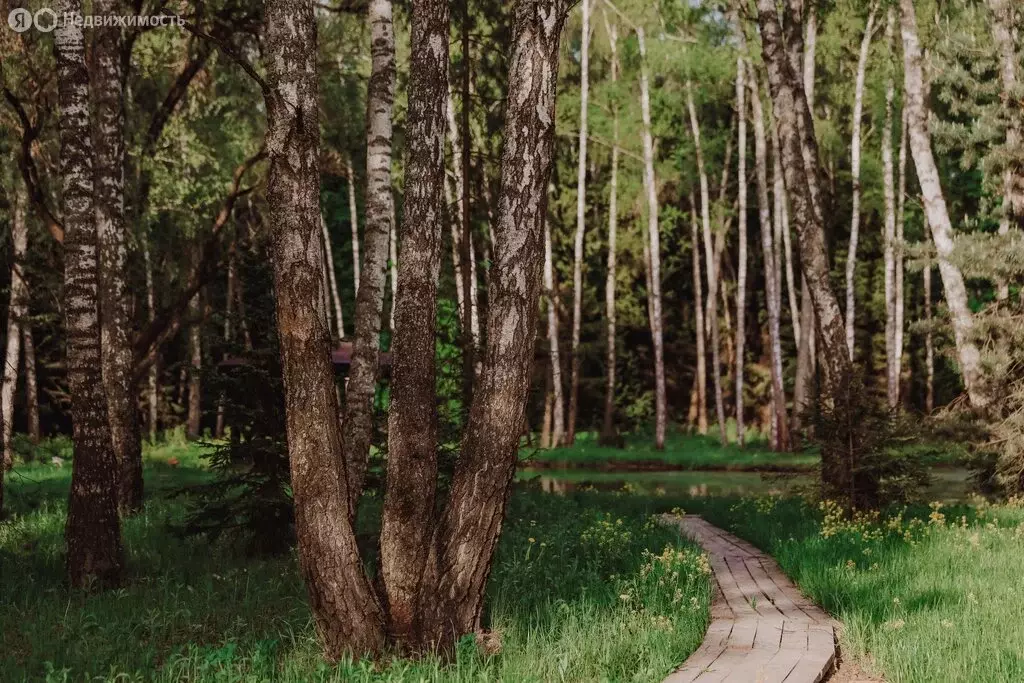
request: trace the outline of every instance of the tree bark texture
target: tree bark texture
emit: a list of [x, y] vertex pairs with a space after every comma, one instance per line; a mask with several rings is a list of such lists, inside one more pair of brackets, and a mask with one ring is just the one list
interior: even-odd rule
[[28, 240], [27, 211], [28, 198], [23, 184], [19, 183], [14, 193], [11, 211], [11, 233], [12, 259], [5, 355], [0, 392], [0, 415], [2, 419], [2, 433], [3, 459], [0, 463], [0, 511], [3, 503], [3, 472], [12, 468], [14, 455], [12, 444], [15, 390], [17, 386], [21, 354], [22, 328], [26, 323], [29, 291], [25, 270], [25, 260]]

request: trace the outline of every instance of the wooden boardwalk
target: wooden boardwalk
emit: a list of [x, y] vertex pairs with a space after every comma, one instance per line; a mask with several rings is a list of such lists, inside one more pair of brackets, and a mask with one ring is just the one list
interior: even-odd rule
[[715, 593], [711, 608], [711, 622], [702, 644], [664, 683], [710, 683], [714, 682], [757, 683], [818, 683], [833, 671], [836, 659], [834, 635], [835, 621], [805, 597], [782, 572], [774, 560], [750, 544], [695, 516], [682, 517], [666, 515], [662, 521], [679, 527], [683, 533], [700, 544], [707, 553], [716, 581]]

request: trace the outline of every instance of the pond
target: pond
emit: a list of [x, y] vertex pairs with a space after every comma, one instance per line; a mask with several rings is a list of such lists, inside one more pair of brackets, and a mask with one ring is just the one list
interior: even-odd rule
[[[597, 471], [581, 469], [552, 469], [534, 470], [525, 468], [517, 471], [517, 481], [536, 481], [544, 492], [560, 494], [589, 487], [607, 491], [626, 489], [639, 494], [700, 497], [719, 496], [798, 495], [811, 489], [815, 481], [813, 473], [792, 474], [714, 471]], [[973, 490], [969, 470], [962, 468], [934, 468], [932, 485], [925, 491], [924, 498], [929, 501], [957, 502], [966, 500]]]

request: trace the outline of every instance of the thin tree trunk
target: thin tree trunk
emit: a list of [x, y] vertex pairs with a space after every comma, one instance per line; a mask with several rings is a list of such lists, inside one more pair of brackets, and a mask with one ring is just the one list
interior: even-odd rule
[[472, 107], [471, 88], [471, 72], [473, 61], [471, 52], [470, 31], [471, 18], [469, 0], [462, 0], [461, 35], [462, 67], [461, 74], [461, 155], [455, 163], [461, 171], [462, 181], [460, 196], [460, 214], [461, 242], [460, 259], [464, 265], [462, 274], [463, 286], [467, 299], [467, 307], [462, 311], [461, 326], [463, 334], [463, 399], [466, 405], [471, 405], [475, 378], [479, 371], [478, 351], [479, 345], [479, 320], [477, 310], [477, 287], [475, 253], [472, 234], [470, 185], [472, 141], [470, 117]]
[[354, 293], [359, 291], [360, 284], [360, 250], [358, 226], [358, 212], [356, 199], [355, 176], [351, 158], [348, 154], [345, 159], [348, 189], [348, 196], [351, 236], [353, 265]]
[[903, 106], [901, 120], [901, 140], [898, 159], [899, 169], [897, 204], [897, 217], [895, 241], [895, 266], [894, 285], [895, 307], [895, 343], [896, 365], [898, 376], [902, 374], [904, 347], [905, 320], [904, 279], [904, 247], [906, 176], [908, 150], [907, 109]]
[[839, 305], [829, 281], [829, 269], [824, 237], [823, 212], [820, 202], [819, 171], [816, 140], [810, 122], [810, 114], [801, 83], [787, 50], [774, 0], [758, 0], [758, 14], [762, 37], [762, 45], [776, 117], [778, 121], [786, 189], [799, 241], [802, 264], [817, 318], [819, 336], [822, 340], [823, 398], [831, 402], [839, 389], [846, 390], [851, 369]]
[[851, 229], [846, 266], [846, 303], [845, 326], [847, 349], [852, 362], [854, 356], [855, 330], [855, 280], [859, 234], [861, 186], [860, 178], [861, 160], [861, 136], [863, 113], [864, 87], [869, 53], [874, 31], [875, 6], [872, 5], [861, 44], [856, 75], [852, 127], [851, 163], [852, 191]]
[[574, 442], [578, 408], [579, 370], [579, 353], [582, 306], [584, 243], [586, 224], [586, 176], [588, 123], [590, 14], [590, 0], [582, 0], [582, 29], [580, 55], [581, 74], [580, 81], [580, 113], [578, 153], [576, 217], [577, 221], [574, 246], [573, 291], [573, 315], [571, 345], [571, 371], [568, 420], [565, 441], [570, 447]]
[[26, 320], [22, 325], [23, 348], [25, 371], [25, 380], [27, 431], [31, 443], [38, 444], [41, 439], [39, 410], [38, 387], [35, 350], [32, 330], [30, 323]]
[[[887, 400], [890, 409], [895, 409], [899, 401], [899, 382], [900, 374], [896, 348], [895, 242], [896, 238], [896, 190], [894, 173], [893, 152], [895, 82], [890, 63], [886, 87], [886, 105], [881, 147], [883, 166], [883, 189], [885, 214], [884, 250], [886, 322], [885, 336], [887, 369]], [[895, 52], [895, 8], [890, 7], [887, 12], [885, 30], [890, 61]]]
[[768, 311], [773, 409], [773, 445], [776, 450], [787, 451], [791, 448], [782, 371], [780, 319], [780, 300], [777, 289], [779, 279], [777, 274], [779, 265], [776, 261], [768, 186], [767, 164], [768, 146], [764, 115], [761, 102], [757, 77], [752, 67], [748, 68], [750, 80], [752, 114], [755, 136], [755, 156], [762, 251], [764, 264], [765, 295]]
[[564, 0], [520, 0], [513, 11], [513, 39], [506, 113], [499, 215], [483, 369], [474, 397], [448, 504], [440, 524], [436, 550], [437, 588], [426, 602], [429, 640], [443, 651], [450, 651], [458, 637], [479, 628], [485, 590], [518, 456], [519, 430], [508, 425], [522, 425], [530, 383], [541, 280], [542, 225], [546, 210], [547, 186], [552, 168], [559, 39], [569, 3]]
[[[157, 435], [159, 398], [159, 375], [158, 362], [153, 362], [148, 369], [147, 388], [148, 423], [149, 439], [151, 443], [155, 443]], [[143, 251], [146, 283], [147, 321], [152, 324], [156, 317], [155, 302], [155, 291], [152, 264], [149, 246], [149, 236], [143, 238]]]
[[[747, 142], [747, 113], [744, 57], [740, 56], [737, 60], [736, 91], [736, 105], [738, 121], [738, 224], [739, 230], [736, 302], [737, 314], [735, 333], [735, 386], [737, 441], [741, 447], [745, 444], [744, 402], [745, 336], [746, 288], [748, 251], [747, 232], [747, 192], [746, 160]], [[743, 29], [741, 25], [738, 30], [742, 34]]]
[[[1017, 49], [1018, 42], [1014, 35], [1014, 20], [1011, 0], [985, 0], [993, 16], [991, 28], [1000, 55], [1000, 74], [1002, 89], [1001, 97], [1008, 112], [1013, 112], [1013, 100], [1017, 85], [1016, 71], [1018, 62]], [[1008, 235], [1012, 223], [1016, 222], [1024, 213], [1024, 200], [1015, 203], [1015, 187], [1017, 183], [1014, 176], [1014, 165], [1006, 162], [1006, 167], [1003, 171], [1003, 202], [998, 231], [1000, 235]], [[1011, 121], [1006, 134], [1006, 149], [1017, 150], [1020, 144], [1021, 133], [1020, 113], [1010, 113]], [[1004, 300], [1008, 298], [1009, 290], [1007, 282], [999, 282], [997, 292], [997, 300]]]
[[28, 298], [28, 286], [25, 276], [25, 262], [28, 234], [26, 215], [28, 198], [23, 184], [17, 183], [11, 209], [11, 241], [13, 254], [6, 335], [7, 341], [0, 393], [0, 414], [2, 418], [2, 434], [3, 460], [0, 464], [0, 511], [3, 503], [3, 472], [13, 467], [13, 454], [12, 442], [15, 393], [19, 374], [19, 364], [21, 353], [22, 327], [26, 322]]
[[544, 407], [539, 447], [545, 450], [552, 448], [551, 439], [553, 415], [553, 395], [550, 363], [546, 368], [545, 375], [544, 402]]
[[[604, 414], [601, 435], [601, 442], [606, 445], [614, 445], [619, 440], [615, 420], [616, 360], [616, 279], [617, 221], [619, 141], [619, 125], [617, 111], [613, 106], [613, 142], [611, 156], [611, 172], [609, 186], [608, 248], [605, 291], [606, 317], [606, 380]], [[617, 26], [608, 22], [607, 16], [603, 15], [608, 35], [611, 55], [611, 83], [617, 83], [618, 77]]]
[[392, 191], [392, 200], [391, 204], [392, 208], [391, 223], [389, 239], [389, 267], [392, 301], [389, 319], [389, 330], [392, 334], [392, 340], [395, 327], [395, 303], [397, 302], [398, 286], [398, 244], [397, 221], [395, 207], [394, 196]]
[[696, 339], [696, 373], [695, 382], [696, 390], [695, 394], [696, 406], [695, 416], [697, 423], [698, 434], [705, 435], [708, 431], [707, 408], [707, 381], [704, 309], [703, 286], [701, 272], [701, 238], [696, 209], [696, 202], [691, 192], [690, 200], [691, 206], [691, 225], [692, 261], [694, 284], [694, 304]]
[[[119, 505], [123, 513], [141, 510], [143, 495], [141, 437], [138, 419], [131, 330], [132, 324], [127, 284], [127, 232], [124, 213], [124, 75], [122, 71], [122, 40], [120, 28], [107, 26], [96, 28], [92, 55], [94, 108], [96, 204], [99, 259], [99, 285], [103, 388], [106, 396], [113, 448], [120, 468]], [[93, 9], [96, 14], [108, 16], [117, 14], [120, 3], [115, 0], [96, 0]]]
[[[329, 230], [321, 212], [320, 224], [325, 255], [324, 266], [326, 273], [326, 280], [325, 287], [329, 287], [330, 299], [334, 314], [335, 328], [339, 339], [344, 339], [346, 336], [343, 312], [333, 257], [333, 248]], [[331, 314], [327, 313], [328, 321]], [[360, 277], [357, 273], [356, 280]]]
[[[234, 313], [234, 304], [236, 300], [237, 273], [236, 244], [233, 240], [229, 248], [225, 304], [225, 312], [223, 328], [223, 334], [224, 350], [222, 358], [226, 361], [229, 356], [228, 348], [232, 340], [233, 334], [232, 322]], [[225, 397], [223, 391], [219, 398], [215, 426], [214, 437], [219, 439], [223, 437], [225, 428]]]
[[437, 432], [435, 346], [437, 285], [445, 211], [442, 203], [445, 174], [445, 140], [449, 58], [449, 2], [422, 0], [413, 4], [411, 46], [418, 59], [411, 61], [409, 81], [408, 161], [405, 192], [406, 199], [400, 260], [401, 296], [397, 299], [392, 371], [386, 494], [381, 542], [381, 571], [389, 618], [389, 633], [401, 644], [414, 643], [417, 639], [417, 607], [430, 542], [435, 501], [437, 468]]
[[342, 429], [343, 451], [349, 479], [348, 499], [350, 517], [354, 520], [363, 486], [373, 432], [373, 402], [379, 371], [379, 349], [390, 236], [394, 230], [394, 209], [391, 185], [393, 110], [396, 74], [392, 0], [375, 0], [370, 4], [368, 19], [371, 31], [372, 64], [367, 101], [367, 173], [364, 257], [360, 289], [356, 297], [355, 338], [346, 392], [345, 416]]
[[[187, 437], [191, 440], [196, 440], [201, 436], [202, 408], [202, 341], [201, 322], [202, 314], [201, 293], [197, 292], [189, 302], [188, 350], [189, 360], [188, 387], [188, 400], [186, 426]], [[198, 258], [198, 250], [194, 250], [193, 259]]]
[[550, 445], [553, 449], [564, 444], [564, 422], [565, 408], [560, 357], [558, 299], [554, 275], [552, 247], [549, 221], [544, 216], [544, 266], [543, 281], [547, 306], [547, 328], [550, 362], [552, 370], [553, 423]]
[[[928, 264], [923, 270], [924, 305], [926, 326], [925, 337], [926, 390], [925, 402], [927, 415], [934, 411], [934, 347], [932, 325], [933, 320], [932, 303], [932, 266], [930, 260]], [[931, 241], [926, 229], [926, 241]]]
[[660, 255], [659, 211], [654, 163], [654, 153], [650, 105], [649, 79], [644, 30], [639, 25], [636, 29], [641, 63], [641, 104], [643, 127], [644, 184], [648, 205], [648, 235], [651, 265], [651, 323], [655, 362], [655, 407], [656, 411], [655, 446], [658, 450], [664, 449], [667, 420], [667, 412], [662, 317]]
[[384, 640], [383, 615], [363, 568], [353, 528], [347, 516], [347, 476], [342, 463], [337, 400], [322, 289], [322, 261], [319, 192], [319, 139], [315, 17], [312, 4], [303, 0], [269, 0], [265, 4], [265, 52], [268, 86], [264, 91], [268, 113], [267, 148], [270, 164], [266, 190], [270, 223], [274, 228], [272, 244], [277, 318], [285, 392], [286, 426], [300, 564], [318, 633], [327, 657], [335, 660], [347, 652], [359, 656], [380, 651]]
[[[60, 169], [65, 236], [64, 247], [65, 270], [64, 279], [68, 380], [71, 396], [74, 449], [72, 479], [65, 533], [67, 547], [66, 568], [70, 585], [77, 588], [119, 583], [123, 562], [118, 503], [119, 466], [112, 444], [101, 370], [101, 341], [97, 251], [98, 241], [94, 201], [93, 154], [89, 114], [89, 84], [83, 31], [78, 21], [60, 21], [54, 34], [59, 105]], [[61, 0], [56, 4], [59, 16], [81, 18], [81, 0]]]
[[695, 147], [701, 194], [701, 216], [705, 251], [707, 282], [708, 286], [707, 299], [708, 316], [710, 325], [712, 353], [712, 378], [720, 440], [723, 445], [728, 442], [726, 430], [720, 359], [721, 348], [717, 306], [718, 294], [717, 288], [719, 275], [717, 271], [710, 217], [710, 196], [708, 179], [705, 167], [700, 138], [700, 128], [692, 93], [692, 84], [687, 80], [686, 87], [687, 107], [689, 112], [691, 131]]
[[924, 94], [921, 51], [917, 33], [917, 25], [913, 0], [901, 0], [901, 24], [903, 41], [906, 101], [910, 145], [922, 193], [923, 202], [938, 256], [939, 271], [942, 278], [946, 301], [950, 314], [961, 372], [968, 395], [974, 408], [984, 410], [991, 401], [981, 362], [981, 356], [974, 338], [974, 320], [969, 305], [964, 280], [959, 268], [949, 260], [954, 248], [953, 231], [942, 191], [940, 177], [933, 156], [927, 118], [928, 112]]
[[816, 48], [818, 23], [817, 23], [816, 0], [807, 0], [806, 11], [806, 24], [802, 73], [805, 97], [812, 122], [813, 121], [815, 86]]

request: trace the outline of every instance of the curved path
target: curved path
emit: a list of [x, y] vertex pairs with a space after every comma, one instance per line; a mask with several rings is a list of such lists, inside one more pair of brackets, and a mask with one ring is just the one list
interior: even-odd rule
[[806, 598], [782, 572], [774, 560], [750, 544], [695, 516], [664, 515], [663, 522], [679, 527], [684, 534], [700, 544], [707, 553], [717, 584], [711, 608], [711, 622], [702, 644], [664, 683], [706, 683], [719, 682], [754, 683], [818, 683], [832, 672], [836, 658], [834, 632], [837, 622]]

